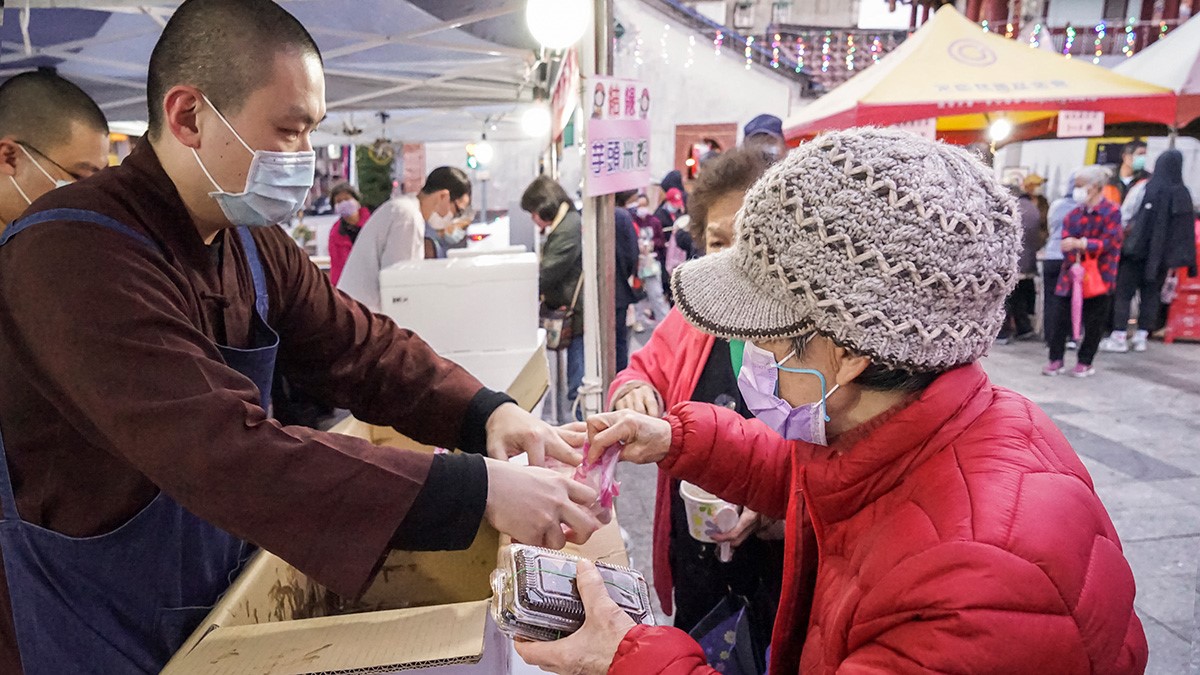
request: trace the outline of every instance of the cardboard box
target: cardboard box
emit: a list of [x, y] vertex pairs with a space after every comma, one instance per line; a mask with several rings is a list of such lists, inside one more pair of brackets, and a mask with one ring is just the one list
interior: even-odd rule
[[[511, 672], [511, 641], [497, 630], [490, 617], [490, 574], [496, 568], [498, 548], [505, 543], [495, 530], [484, 524], [469, 550], [458, 552], [392, 552], [364, 595], [352, 602], [344, 601], [276, 556], [263, 551], [256, 556], [163, 671], [168, 675], [287, 675], [313, 673], [389, 673], [418, 671], [425, 675], [501, 675]], [[625, 566], [629, 563], [616, 521], [596, 533], [584, 547], [568, 546], [570, 553]], [[508, 390], [526, 409], [534, 406], [546, 387], [544, 352], [540, 348]], [[418, 445], [396, 432], [349, 419], [338, 430], [382, 444], [412, 447]]]

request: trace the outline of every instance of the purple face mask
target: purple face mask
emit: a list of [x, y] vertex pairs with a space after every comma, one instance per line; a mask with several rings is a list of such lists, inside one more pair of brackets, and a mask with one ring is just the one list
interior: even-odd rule
[[[840, 385], [826, 391], [826, 382], [823, 374], [816, 370], [785, 367], [781, 365], [790, 359], [795, 352], [790, 353], [777, 363], [772, 353], [746, 341], [743, 356], [742, 366], [738, 376], [739, 389], [749, 410], [761, 421], [788, 440], [798, 440], [819, 445], [827, 445], [825, 424], [829, 419], [826, 413], [825, 401]], [[796, 373], [812, 374], [820, 379], [822, 396], [819, 401], [795, 407], [777, 395], [778, 375], [779, 370]]]

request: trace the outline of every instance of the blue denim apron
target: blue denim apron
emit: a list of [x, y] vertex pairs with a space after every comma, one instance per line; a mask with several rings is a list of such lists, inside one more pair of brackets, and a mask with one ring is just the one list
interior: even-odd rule
[[[20, 652], [26, 675], [73, 673], [157, 673], [205, 616], [254, 552], [255, 547], [195, 516], [162, 492], [136, 515], [111, 532], [93, 537], [70, 537], [20, 520], [2, 442], [0, 437], [0, 541]], [[269, 411], [272, 377], [280, 338], [267, 324], [269, 301], [263, 268], [255, 242], [245, 227], [238, 230], [252, 273], [255, 293], [254, 342], [248, 350], [217, 346], [227, 364], [257, 384], [263, 408]], [[26, 228], [52, 220], [87, 221], [119, 232], [158, 252], [158, 246], [146, 236], [106, 216], [86, 210], [60, 209], [39, 213], [13, 224], [0, 239], [0, 246]]]

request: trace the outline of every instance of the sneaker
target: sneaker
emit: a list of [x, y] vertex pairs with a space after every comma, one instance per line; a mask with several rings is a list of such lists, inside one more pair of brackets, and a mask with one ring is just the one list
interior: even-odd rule
[[1078, 343], [1073, 340], [1069, 340], [1066, 344], [1066, 349], [1073, 351], [1076, 351], [1078, 348]]
[[1073, 370], [1071, 374], [1073, 377], [1080, 378], [1092, 377], [1096, 372], [1094, 367], [1090, 365], [1079, 363]]
[[1010, 342], [1008, 337], [997, 337], [994, 342], [997, 345], [1006, 345]]
[[1134, 352], [1145, 352], [1147, 349], [1148, 334], [1140, 332], [1135, 334], [1132, 340], [1132, 348]]
[[1016, 335], [1015, 340], [1019, 342], [1034, 340], [1037, 336], [1035, 331], [1030, 330]]
[[[1129, 351], [1129, 344], [1125, 340], [1115, 339], [1110, 336], [1103, 339], [1100, 344], [1100, 350], [1105, 352], [1120, 353], [1125, 353]], [[1144, 341], [1142, 350], [1144, 351]], [[1136, 350], [1136, 342], [1135, 347]]]
[[1057, 376], [1061, 374], [1065, 371], [1065, 367], [1063, 361], [1052, 361], [1043, 368], [1042, 374], [1046, 376]]

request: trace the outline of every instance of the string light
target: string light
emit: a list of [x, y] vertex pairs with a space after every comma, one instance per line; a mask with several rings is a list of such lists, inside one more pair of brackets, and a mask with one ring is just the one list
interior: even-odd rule
[[660, 38], [661, 59], [664, 65], [669, 65], [669, 54], [667, 44], [668, 39], [667, 35], [670, 29], [670, 24], [664, 24], [663, 32]]
[[1039, 23], [1035, 25], [1030, 37], [1029, 44], [1030, 48], [1038, 48], [1040, 45], [1040, 35], [1043, 28], [1042, 24]]
[[689, 69], [694, 62], [694, 52], [696, 43], [695, 34], [689, 35], [688, 42], [687, 57], [684, 65], [685, 69]]
[[805, 65], [805, 60], [807, 53], [807, 47], [805, 39], [801, 37], [797, 37], [795, 40], [795, 62], [796, 60], [795, 72], [800, 73], [803, 69]]
[[1071, 52], [1076, 35], [1076, 31], [1074, 27], [1068, 24], [1065, 30], [1066, 32], [1066, 39], [1064, 43], [1063, 52], [1067, 59], [1072, 57]]
[[1166, 21], [1162, 21], [1160, 24], [1160, 38], [1166, 35], [1169, 29], [1168, 25]]
[[981, 23], [983, 32], [990, 32], [989, 27], [989, 21], [985, 19]]
[[882, 42], [879, 36], [875, 35], [872, 40], [870, 50], [871, 57], [873, 63], [877, 63], [880, 59], [882, 55]]
[[846, 53], [845, 60], [848, 71], [855, 71], [855, 53], [858, 49], [855, 45], [853, 33], [847, 33]]
[[1014, 26], [1012, 22], [1007, 22], [1006, 28], [1005, 37], [1011, 39], [1014, 33]]
[[1128, 58], [1132, 56], [1134, 52], [1135, 40], [1134, 24], [1135, 20], [1132, 16], [1127, 19], [1127, 22], [1125, 28], [1125, 37], [1124, 44], [1122, 48], [1122, 53]]
[[826, 30], [822, 46], [822, 61], [821, 70], [823, 73], [828, 72], [830, 66], [831, 58], [830, 52], [831, 52], [832, 31]]
[[746, 40], [744, 49], [745, 65], [745, 70], [750, 70], [752, 66], [752, 62], [753, 44], [755, 40], [754, 36], [749, 36]]
[[634, 55], [635, 62], [638, 67], [642, 66], [644, 62], [642, 54], [642, 49], [644, 41], [641, 33], [639, 29], [635, 40]]
[[725, 37], [723, 31], [718, 31], [713, 41], [714, 55], [719, 57], [724, 41]]
[[772, 58], [770, 64], [773, 69], [778, 69], [780, 63], [781, 41], [781, 37], [779, 33], [774, 33], [771, 45], [772, 49]]
[[1102, 21], [1095, 26], [1094, 55], [1092, 60], [1093, 64], [1098, 64], [1103, 51], [1102, 46], [1102, 42], [1106, 34], [1106, 24]]

